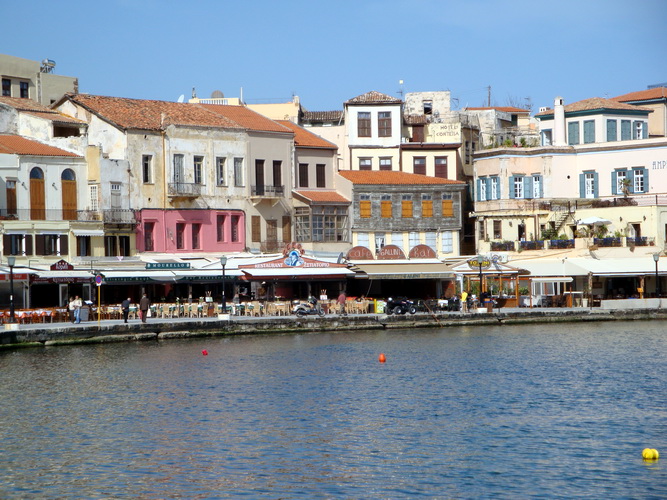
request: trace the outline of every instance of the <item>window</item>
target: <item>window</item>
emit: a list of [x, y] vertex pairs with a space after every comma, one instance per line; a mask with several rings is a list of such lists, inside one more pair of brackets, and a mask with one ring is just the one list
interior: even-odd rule
[[348, 223], [347, 207], [341, 206], [311, 206], [309, 210], [307, 207], [298, 207], [295, 212], [295, 228], [297, 241], [336, 242], [347, 241]]
[[265, 195], [264, 167], [265, 160], [261, 159], [255, 159], [255, 194], [261, 196]]
[[226, 216], [219, 214], [216, 217], [216, 242], [225, 242], [225, 232], [224, 227]]
[[261, 220], [260, 216], [253, 215], [251, 219], [251, 242], [261, 242]]
[[316, 167], [316, 187], [321, 188], [325, 188], [326, 186], [326, 165], [324, 164], [317, 164]]
[[595, 142], [595, 122], [592, 120], [584, 121], [584, 144], [589, 144]]
[[367, 233], [359, 232], [361, 233], [357, 233], [357, 245], [367, 247], [368, 249], [369, 245], [369, 234]]
[[485, 177], [479, 177], [478, 180], [478, 201], [486, 201], [489, 199], [487, 193], [487, 178]]
[[359, 112], [357, 116], [358, 137], [371, 137], [371, 112]]
[[35, 236], [35, 254], [48, 256], [49, 255], [61, 255], [60, 241], [61, 235], [51, 234], [41, 234]]
[[391, 171], [392, 169], [392, 158], [390, 157], [379, 158], [379, 166], [380, 170], [387, 171]]
[[497, 200], [501, 197], [499, 196], [500, 192], [500, 180], [498, 176], [492, 176], [494, 177], [490, 177], [491, 188], [490, 189], [490, 199], [493, 200]]
[[225, 168], [225, 164], [226, 158], [222, 157], [216, 157], [216, 186], [224, 186], [226, 183]]
[[113, 209], [121, 209], [121, 194], [122, 188], [121, 190], [122, 185], [119, 183], [110, 183], [110, 207]]
[[576, 145], [580, 144], [579, 133], [579, 122], [568, 122], [568, 145]]
[[524, 176], [512, 176], [513, 190], [513, 198], [520, 199], [524, 198]]
[[402, 250], [404, 243], [403, 233], [399, 232], [391, 232], [393, 233], [391, 235], [392, 239], [391, 243], [401, 248]]
[[392, 201], [390, 195], [381, 195], [381, 218], [392, 218]]
[[433, 202], [431, 194], [422, 194], [422, 217], [427, 218], [433, 217]]
[[422, 104], [423, 104], [423, 114], [426, 115], [431, 115], [433, 110], [433, 101], [431, 100], [424, 100]]
[[183, 223], [177, 223], [176, 226], [176, 248], [180, 250], [184, 249], [185, 247], [185, 224]]
[[144, 243], [145, 251], [154, 251], [154, 228], [155, 222], [146, 222], [144, 225]]
[[119, 256], [130, 256], [131, 252], [130, 243], [130, 236], [124, 235], [119, 235], [118, 238]]
[[11, 97], [11, 80], [9, 79], [3, 78], [2, 81], [2, 96], [6, 96]]
[[296, 241], [301, 242], [306, 242], [311, 240], [310, 209], [307, 207], [295, 207], [295, 235]]
[[617, 120], [607, 120], [607, 140], [608, 142], [612, 142], [617, 140]]
[[[282, 161], [278, 160], [274, 160], [272, 165], [273, 181], [273, 187], [280, 188], [282, 185]], [[276, 192], [280, 191], [278, 188]]]
[[184, 159], [184, 154], [174, 154], [173, 160], [174, 166], [174, 183], [178, 184], [184, 182], [184, 173], [183, 169]]
[[372, 168], [372, 162], [371, 158], [359, 158], [359, 170], [371, 170]]
[[99, 211], [99, 185], [95, 184], [88, 185], [89, 191], [89, 211]]
[[541, 132], [541, 137], [542, 145], [544, 146], [548, 146], [552, 144], [552, 131], [551, 129], [547, 129], [542, 131]]
[[16, 180], [6, 180], [6, 197], [7, 215], [16, 215], [17, 213], [16, 185]]
[[646, 138], [643, 133], [644, 129], [644, 122], [636, 121], [634, 124], [634, 139], [638, 140], [644, 138]]
[[76, 236], [77, 248], [77, 256], [91, 256], [91, 236]]
[[629, 120], [621, 120], [621, 140], [630, 140], [632, 136], [631, 125], [631, 121]]
[[434, 173], [436, 178], [448, 178], [448, 168], [447, 157], [435, 157], [435, 169]]
[[412, 195], [402, 195], [401, 202], [401, 218], [413, 218], [413, 210]]
[[282, 242], [288, 242], [292, 241], [292, 220], [290, 215], [282, 215]]
[[231, 241], [234, 242], [239, 242], [240, 240], [240, 232], [239, 228], [240, 224], [240, 216], [234, 215], [231, 218]]
[[8, 235], [4, 235], [4, 255], [24, 255], [32, 253], [31, 248], [29, 252], [24, 246], [24, 243], [26, 243], [30, 240], [21, 234], [10, 234]]
[[378, 112], [378, 133], [379, 137], [391, 137], [392, 133], [392, 125], [391, 112], [386, 111], [384, 112]]
[[598, 194], [598, 187], [597, 172], [585, 172], [580, 175], [580, 198], [597, 198]]
[[117, 255], [117, 240], [115, 236], [105, 236], [104, 239], [105, 257], [113, 257]]
[[486, 241], [486, 234], [484, 220], [480, 220], [478, 224], [479, 233], [479, 237], [480, 241]]
[[23, 81], [19, 83], [20, 91], [20, 98], [29, 98], [29, 83], [24, 81]]
[[384, 233], [374, 233], [375, 246], [375, 250], [378, 251], [382, 249], [385, 245], [386, 238], [386, 234]]
[[648, 170], [644, 168], [632, 168], [633, 182], [633, 193], [645, 193], [649, 191], [648, 180]]
[[425, 233], [425, 244], [435, 251], [437, 251], [437, 233], [432, 231]]
[[204, 157], [202, 156], [194, 156], [193, 163], [193, 176], [195, 184], [202, 184], [202, 173], [203, 169]]
[[541, 198], [543, 197], [542, 184], [542, 176], [540, 175], [533, 175], [532, 178], [532, 198]]
[[201, 247], [200, 234], [201, 236], [201, 224], [199, 223], [196, 223], [192, 224], [192, 248], [195, 249], [200, 249]]
[[244, 186], [243, 165], [243, 158], [234, 158], [234, 184], [236, 187], [240, 187]]
[[152, 183], [152, 155], [142, 155], [142, 179], [143, 183]]
[[442, 193], [442, 217], [454, 217], [453, 201], [453, 197], [451, 193]]
[[612, 185], [616, 187], [615, 188], [612, 194], [626, 194], [630, 193], [630, 186], [627, 185], [628, 179], [627, 170], [618, 170], [612, 173], [612, 177], [615, 177], [615, 180]]
[[298, 184], [300, 188], [307, 188], [309, 184], [308, 175], [308, 164], [302, 163], [300, 163], [299, 166], [299, 179], [298, 177], [299, 184]]
[[493, 223], [493, 239], [499, 240], [502, 239], [502, 221], [498, 220], [494, 220]]
[[361, 194], [359, 200], [360, 198], [359, 205], [359, 210], [360, 218], [370, 218], [372, 214], [371, 203], [370, 195], [366, 194]]
[[[452, 231], [442, 231], [441, 236], [442, 253], [451, 253], [454, 251], [453, 246], [453, 235]], [[483, 229], [483, 224], [481, 226]]]
[[413, 160], [413, 171], [415, 174], [426, 175], [426, 158], [424, 157], [414, 157]]
[[420, 237], [418, 232], [410, 232], [409, 235], [409, 248], [410, 250], [416, 246], [420, 244]]

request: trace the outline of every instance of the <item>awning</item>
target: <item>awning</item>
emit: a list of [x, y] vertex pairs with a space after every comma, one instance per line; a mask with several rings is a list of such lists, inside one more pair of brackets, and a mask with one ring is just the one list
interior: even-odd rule
[[104, 230], [99, 229], [81, 230], [76, 230], [76, 229], [72, 231], [75, 236], [104, 236], [105, 234]]
[[145, 270], [128, 270], [126, 271], [102, 271], [101, 274], [103, 275], [105, 283], [157, 282], [171, 282], [175, 281], [175, 276], [172, 271], [162, 270], [153, 271]]
[[392, 264], [386, 263], [380, 264], [356, 264], [355, 269], [357, 272], [356, 278], [369, 279], [445, 279], [454, 278], [454, 272], [445, 263], [396, 263]]
[[[222, 281], [222, 269], [218, 270], [205, 269], [196, 269], [192, 270], [176, 270], [172, 271], [175, 276], [175, 280], [179, 281], [196, 282], [217, 282]], [[234, 279], [244, 274], [235, 268], [231, 270], [225, 270], [225, 279]]]
[[272, 279], [303, 279], [305, 280], [312, 279], [337, 278], [342, 279], [348, 276], [353, 276], [355, 273], [349, 269], [340, 267], [306, 268], [300, 267], [288, 268], [250, 268], [242, 270], [246, 276], [255, 279], [265, 278]]
[[573, 278], [569, 276], [557, 277], [540, 277], [530, 278], [531, 281], [535, 283], [549, 283], [556, 282], [563, 283], [572, 282]]
[[87, 283], [92, 282], [94, 276], [90, 271], [76, 270], [67, 271], [66, 269], [61, 271], [38, 271], [36, 276], [31, 279], [31, 283]]

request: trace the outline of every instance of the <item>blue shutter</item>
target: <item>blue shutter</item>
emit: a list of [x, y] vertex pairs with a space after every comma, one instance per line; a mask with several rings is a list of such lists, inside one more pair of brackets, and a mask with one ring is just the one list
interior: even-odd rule
[[509, 179], [509, 198], [514, 199], [515, 197], [514, 184], [515, 180], [515, 176], [510, 176]]
[[540, 182], [540, 189], [539, 194], [540, 198], [544, 198], [544, 179], [542, 175], [539, 176]]
[[482, 200], [481, 199], [481, 180], [479, 177], [477, 180], [477, 197], [476, 195], [477, 201], [484, 201]]
[[599, 194], [599, 174], [596, 172], [594, 172], [594, 198], [598, 198]]
[[617, 140], [617, 121], [615, 120], [607, 120], [607, 140], [608, 142], [612, 142]]
[[628, 169], [626, 175], [626, 179], [629, 181], [628, 190], [629, 193], [634, 194], [634, 172], [632, 169]]
[[584, 144], [595, 143], [595, 121], [584, 121]]
[[527, 199], [532, 199], [532, 186], [533, 188], [532, 176], [528, 175], [524, 177], [524, 183], [523, 181], [524, 189], [524, 198]]
[[497, 177], [496, 192], [496, 196], [499, 201], [501, 198], [501, 181], [500, 177]]
[[647, 122], [643, 122], [642, 129], [642, 138], [646, 139], [647, 137], [648, 139], [648, 124]]
[[612, 171], [611, 176], [611, 183], [612, 181], [611, 188], [611, 193], [614, 195], [620, 194], [617, 189], [618, 185], [618, 179], [617, 181], [618, 176], [618, 172], [616, 171]]
[[585, 186], [585, 174], [583, 173], [579, 175], [579, 176], [580, 198], [584, 198], [586, 197]]
[[644, 176], [644, 193], [650, 192], [649, 191], [649, 170], [645, 168], [642, 168]]
[[486, 186], [487, 200], [492, 200], [493, 198], [491, 191], [491, 178], [490, 176], [486, 178]]
[[576, 145], [580, 143], [579, 138], [579, 122], [569, 122], [568, 125], [568, 145]]

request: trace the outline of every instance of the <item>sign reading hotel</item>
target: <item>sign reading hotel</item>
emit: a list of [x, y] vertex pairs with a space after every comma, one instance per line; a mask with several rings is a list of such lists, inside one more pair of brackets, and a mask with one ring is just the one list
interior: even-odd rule
[[452, 123], [448, 124], [444, 123], [431, 123], [426, 128], [426, 136], [427, 142], [442, 143], [461, 143], [461, 123]]

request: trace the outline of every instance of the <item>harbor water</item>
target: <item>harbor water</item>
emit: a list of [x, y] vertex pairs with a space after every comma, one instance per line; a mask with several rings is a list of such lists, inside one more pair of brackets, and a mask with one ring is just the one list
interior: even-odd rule
[[[477, 326], [431, 329], [246, 336], [24, 349], [0, 352], [0, 498], [478, 498], [667, 498], [667, 334], [662, 321], [512, 326]], [[657, 448], [664, 457], [657, 461], [643, 461], [642, 449]]]

